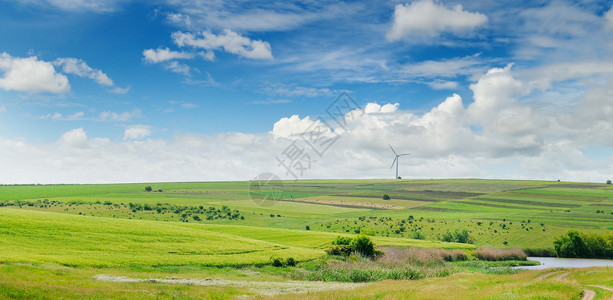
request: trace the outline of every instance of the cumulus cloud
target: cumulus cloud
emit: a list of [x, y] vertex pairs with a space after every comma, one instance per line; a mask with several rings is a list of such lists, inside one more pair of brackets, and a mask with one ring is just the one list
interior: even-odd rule
[[296, 137], [302, 134], [314, 126], [321, 125], [321, 122], [318, 120], [312, 120], [308, 116], [302, 119], [297, 115], [293, 115], [288, 118], [286, 117], [282, 118], [273, 125], [272, 135], [276, 137], [283, 137], [285, 138]]
[[113, 86], [113, 81], [104, 73], [100, 70], [89, 67], [83, 60], [74, 58], [59, 58], [54, 61], [54, 65], [62, 68], [62, 70], [64, 73], [76, 75], [80, 77], [85, 77], [93, 80], [99, 84], [109, 86]]
[[169, 50], [168, 48], [159, 48], [157, 49], [147, 49], [143, 51], [144, 60], [149, 63], [158, 63], [170, 60], [181, 59], [189, 59], [193, 58], [193, 54], [184, 52], [176, 51]]
[[[483, 74], [471, 85], [472, 99], [464, 100], [459, 94], [451, 94], [425, 113], [402, 110], [398, 104], [366, 103], [362, 113], [346, 112], [346, 124], [342, 130], [335, 122], [323, 122], [310, 116], [293, 115], [281, 119], [272, 125], [272, 131], [258, 134], [230, 133], [211, 135], [177, 135], [168, 140], [150, 138], [153, 129], [144, 125], [126, 126], [122, 143], [100, 138], [89, 138], [82, 127], [65, 132], [54, 144], [32, 144], [19, 140], [0, 138], [0, 164], [15, 172], [0, 173], [0, 182], [124, 182], [147, 181], [238, 180], [248, 180], [263, 172], [273, 172], [286, 179], [293, 179], [278, 159], [288, 155], [309, 153], [310, 167], [301, 174], [302, 178], [393, 178], [395, 172], [388, 167], [394, 158], [386, 145], [391, 142], [397, 151], [413, 153], [400, 162], [400, 176], [411, 178], [470, 177], [595, 181], [604, 182], [613, 171], [613, 156], [593, 157], [586, 154], [584, 149], [592, 147], [613, 148], [613, 81], [598, 86], [565, 109], [532, 103], [526, 100], [526, 83], [516, 78], [511, 65], [501, 68], [494, 68]], [[323, 128], [323, 138], [336, 137], [329, 148], [320, 155], [304, 140], [302, 134], [316, 127]]]
[[58, 144], [70, 147], [79, 148], [85, 147], [87, 144], [87, 135], [84, 129], [82, 128], [73, 129], [63, 134], [58, 140]]
[[66, 93], [70, 91], [70, 86], [68, 80], [65, 75], [56, 72], [52, 63], [43, 61], [34, 56], [26, 58], [13, 57], [4, 51], [0, 56], [0, 72], [4, 73], [0, 79], [0, 89], [32, 93], [41, 93], [45, 92], [52, 93]]
[[399, 105], [398, 103], [393, 104], [389, 103], [382, 106], [376, 103], [369, 103], [364, 107], [364, 112], [368, 114], [373, 113], [389, 113], [394, 112], [398, 109]]
[[396, 5], [392, 22], [392, 26], [387, 34], [387, 39], [393, 41], [414, 35], [421, 36], [435, 36], [442, 32], [466, 32], [484, 24], [488, 21], [487, 16], [477, 12], [473, 12], [465, 11], [461, 5], [457, 5], [452, 10], [440, 4], [435, 3], [431, 0], [420, 0], [409, 4], [400, 4]]
[[123, 140], [142, 139], [151, 135], [152, 131], [151, 126], [143, 125], [133, 125], [129, 126], [125, 129], [124, 134]]
[[222, 49], [227, 52], [248, 58], [255, 59], [263, 59], [268, 60], [273, 59], [270, 43], [259, 40], [252, 40], [241, 35], [231, 30], [227, 29], [217, 35], [209, 31], [204, 31], [195, 35], [191, 33], [177, 32], [173, 33], [172, 37], [175, 43], [180, 47], [187, 46], [204, 49], [208, 51], [212, 51]]

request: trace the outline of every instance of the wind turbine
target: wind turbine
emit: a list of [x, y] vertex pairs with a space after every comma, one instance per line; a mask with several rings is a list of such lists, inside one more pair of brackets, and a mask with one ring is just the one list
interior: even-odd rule
[[398, 169], [399, 157], [401, 156], [410, 155], [410, 153], [398, 154], [396, 152], [391, 145], [391, 144], [389, 145], [391, 149], [395, 156], [395, 158], [391, 166], [392, 169], [395, 163], [396, 165], [396, 179], [398, 179]]

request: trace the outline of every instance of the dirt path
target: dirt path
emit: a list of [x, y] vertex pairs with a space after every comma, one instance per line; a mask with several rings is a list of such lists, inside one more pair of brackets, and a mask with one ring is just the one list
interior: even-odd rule
[[559, 273], [562, 271], [554, 271], [546, 273], [540, 275], [536, 278], [534, 279], [537, 280], [542, 280], [549, 277], [550, 276], [557, 273]]
[[559, 274], [554, 277], [553, 279], [558, 281], [561, 280], [565, 279], [570, 273], [569, 272], [565, 272], [560, 274]]
[[146, 279], [100, 274], [93, 277], [97, 280], [112, 282], [146, 282], [167, 284], [190, 285], [245, 288], [256, 294], [270, 296], [292, 293], [307, 293], [330, 290], [342, 290], [353, 289], [366, 284], [360, 283], [317, 282], [303, 281], [284, 281], [280, 282], [264, 281], [247, 281], [229, 280], [210, 278], [171, 278], [167, 279], [153, 278]]
[[[588, 286], [602, 289], [607, 290], [613, 292], [613, 288], [599, 285], [588, 285]], [[609, 300], [613, 300], [613, 296], [612, 295], [609, 299]]]
[[593, 290], [585, 289], [584, 288], [583, 293], [584, 291], [582, 300], [593, 300], [595, 298], [596, 294]]

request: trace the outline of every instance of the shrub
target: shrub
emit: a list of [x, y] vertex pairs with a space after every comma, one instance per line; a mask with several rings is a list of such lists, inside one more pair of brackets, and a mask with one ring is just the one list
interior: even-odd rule
[[352, 238], [348, 237], [338, 236], [332, 243], [332, 245], [350, 245]]
[[375, 248], [374, 244], [370, 238], [364, 235], [359, 235], [359, 236], [353, 239], [350, 244], [351, 249], [360, 254], [367, 257], [374, 257], [376, 252], [375, 253]]
[[392, 198], [387, 194], [383, 194], [382, 199], [385, 200], [389, 200]]
[[452, 233], [448, 230], [442, 234], [441, 238], [439, 239], [445, 242], [452, 242], [463, 243], [472, 244], [473, 242], [472, 238], [466, 229], [457, 229]]
[[283, 260], [281, 258], [275, 257], [271, 257], [271, 262], [272, 266], [277, 267], [283, 267]]
[[416, 239], [423, 240], [425, 239], [425, 235], [419, 230], [415, 230], [412, 234], [411, 238]]
[[296, 262], [294, 258], [293, 257], [289, 257], [288, 259], [287, 257], [286, 264], [287, 266], [294, 267], [296, 266]]
[[150, 186], [146, 186], [145, 189], [145, 191], [150, 192], [152, 191], [152, 187]]
[[475, 257], [481, 260], [492, 261], [520, 260], [524, 261], [528, 258], [525, 252], [519, 249], [498, 249], [485, 247], [476, 250], [472, 253]]
[[564, 257], [597, 258], [613, 258], [613, 234], [609, 233], [605, 235], [583, 233], [573, 230], [569, 230], [566, 235], [555, 238], [554, 243], [554, 249], [557, 257]]
[[352, 239], [353, 238], [348, 237], [344, 237], [338, 236], [332, 243], [332, 245], [325, 251], [330, 255], [348, 256], [352, 253], [356, 253], [360, 255], [371, 259], [383, 254], [383, 252], [377, 249], [372, 241], [368, 236], [364, 235], [360, 235]]

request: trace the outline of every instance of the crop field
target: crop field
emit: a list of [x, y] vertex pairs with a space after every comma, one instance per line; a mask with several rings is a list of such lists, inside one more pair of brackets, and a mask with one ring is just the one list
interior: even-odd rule
[[[0, 297], [17, 298], [60, 297], [77, 298], [81, 295], [128, 298], [178, 298], [182, 297], [231, 298], [243, 295], [258, 297], [272, 295], [292, 298], [291, 291], [306, 293], [314, 298], [344, 298], [342, 290], [349, 288], [355, 297], [364, 293], [373, 297], [392, 297], [391, 289], [399, 288], [399, 295], [428, 298], [423, 292], [443, 280], [439, 276], [449, 276], [449, 283], [443, 290], [450, 295], [459, 293], [457, 284], [473, 280], [475, 289], [487, 289], [490, 293], [478, 294], [484, 299], [502, 292], [497, 284], [503, 281], [512, 293], [525, 293], [544, 298], [578, 298], [587, 283], [611, 286], [611, 270], [573, 271], [568, 277], [571, 281], [534, 282], [535, 272], [511, 272], [500, 275], [489, 274], [488, 267], [481, 266], [477, 273], [464, 266], [441, 264], [416, 283], [382, 281], [368, 286], [321, 285], [317, 287], [289, 280], [297, 276], [293, 269], [269, 267], [273, 258], [306, 263], [325, 261], [327, 248], [337, 236], [368, 235], [377, 246], [471, 250], [483, 246], [502, 248], [551, 248], [554, 238], [574, 229], [585, 232], [606, 233], [613, 229], [613, 186], [605, 184], [527, 181], [459, 179], [455, 180], [330, 180], [288, 181], [275, 183], [281, 190], [280, 197], [262, 203], [251, 198], [249, 182], [144, 183], [140, 184], [0, 186]], [[470, 237], [470, 243], [442, 242], [444, 234], [464, 229]], [[262, 291], [241, 286], [254, 279], [253, 274], [276, 291]], [[197, 288], [200, 279], [213, 277], [215, 284], [205, 280], [206, 291]], [[178, 282], [162, 281], [152, 284], [150, 278], [181, 278]], [[596, 289], [597, 297], [607, 297], [612, 294], [606, 289]], [[467, 298], [478, 295], [465, 290]], [[122, 286], [119, 291], [108, 288], [116, 285]], [[196, 283], [183, 284], [196, 277]], [[99, 279], [120, 280], [114, 283]], [[150, 185], [153, 191], [144, 191]]]

